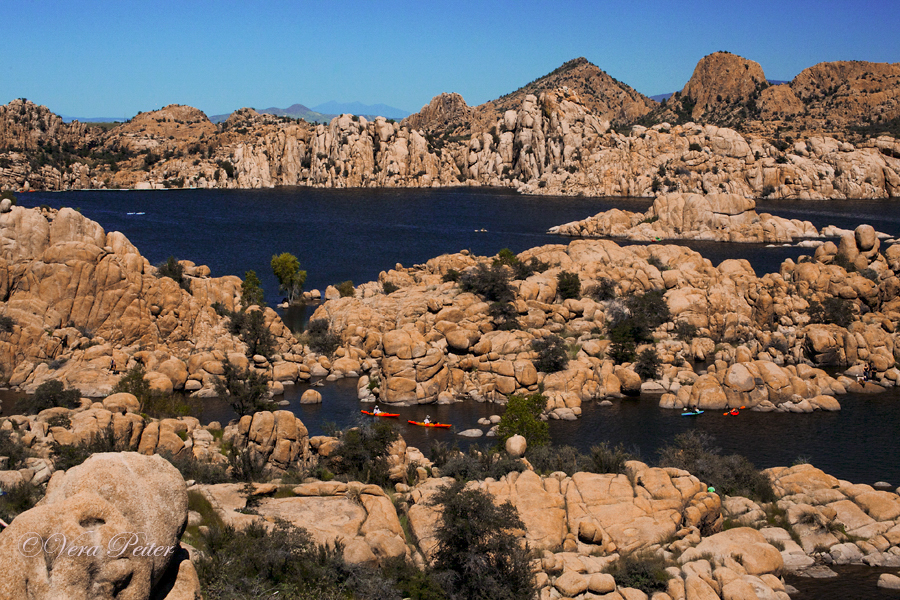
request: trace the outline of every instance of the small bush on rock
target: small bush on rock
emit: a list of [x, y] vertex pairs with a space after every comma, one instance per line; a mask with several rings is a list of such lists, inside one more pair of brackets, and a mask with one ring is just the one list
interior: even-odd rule
[[322, 355], [331, 356], [340, 344], [340, 338], [329, 331], [329, 325], [327, 319], [317, 319], [309, 321], [306, 332], [306, 342], [312, 351]]
[[459, 288], [464, 292], [470, 292], [478, 295], [490, 302], [509, 302], [514, 299], [514, 295], [509, 285], [509, 276], [504, 266], [500, 264], [494, 264], [490, 267], [480, 264], [473, 269], [469, 269], [459, 277]]
[[16, 407], [24, 414], [37, 414], [42, 411], [53, 407], [77, 408], [80, 404], [81, 392], [76, 388], [65, 389], [63, 382], [56, 380], [50, 380], [43, 383], [36, 389], [34, 394], [19, 401]]
[[586, 287], [583, 292], [583, 295], [599, 302], [602, 301], [613, 300], [616, 296], [616, 283], [611, 279], [603, 277], [596, 284]]
[[581, 284], [580, 279], [577, 273], [571, 273], [566, 271], [562, 271], [557, 276], [557, 294], [562, 299], [576, 299], [580, 297], [581, 291]]
[[539, 356], [532, 362], [537, 370], [546, 373], [554, 373], [565, 369], [569, 361], [565, 342], [558, 336], [552, 335], [546, 338], [533, 340], [531, 345], [534, 350]]
[[398, 290], [399, 286], [389, 281], [385, 281], [382, 285], [383, 292], [387, 295], [392, 293]]
[[11, 333], [14, 329], [16, 322], [13, 318], [7, 315], [0, 315], [0, 333]]
[[508, 302], [493, 302], [489, 308], [489, 314], [492, 319], [494, 326], [499, 330], [512, 330], [519, 329], [520, 325], [517, 318], [518, 313], [514, 305]]
[[265, 307], [264, 293], [259, 279], [254, 270], [249, 270], [245, 272], [245, 277], [241, 286], [241, 303], [244, 309], [248, 308], [253, 305], [261, 307]]
[[659, 377], [661, 362], [655, 347], [651, 347], [645, 349], [638, 355], [634, 365], [634, 370], [643, 381], [653, 380]]
[[29, 483], [24, 482], [3, 490], [4, 494], [0, 496], [0, 519], [7, 523], [11, 523], [14, 518], [32, 508], [41, 499], [42, 495], [39, 489]]
[[351, 280], [347, 280], [338, 284], [335, 286], [339, 293], [341, 297], [355, 297], [355, 291], [353, 283]]
[[5, 430], [0, 430], [0, 455], [8, 458], [5, 470], [17, 470], [25, 466], [25, 460], [29, 455], [27, 448], [19, 441], [15, 439], [12, 432]]
[[118, 441], [111, 424], [93, 436], [85, 443], [73, 445], [64, 445], [54, 441], [52, 445], [53, 462], [55, 470], [67, 470], [82, 463], [95, 453], [120, 452], [127, 450], [126, 444]]
[[348, 479], [385, 486], [390, 485], [388, 458], [388, 448], [399, 436], [390, 424], [384, 421], [376, 421], [350, 430], [343, 434], [338, 447], [329, 458], [328, 465], [330, 470], [339, 475], [345, 475]]
[[808, 311], [811, 323], [834, 324], [844, 327], [848, 327], [853, 320], [853, 302], [837, 297], [829, 297], [820, 303], [816, 301], [810, 301]]
[[497, 430], [498, 442], [502, 445], [511, 437], [515, 435], [522, 435], [525, 439], [529, 448], [549, 444], [549, 428], [548, 423], [540, 418], [546, 408], [547, 398], [538, 392], [527, 396], [513, 395], [509, 396], [505, 412], [501, 417]]
[[756, 469], [748, 459], [739, 455], [722, 456], [719, 449], [713, 446], [713, 438], [706, 434], [691, 431], [674, 436], [673, 443], [660, 448], [659, 467], [674, 467], [688, 471], [702, 481], [715, 488], [718, 493], [723, 494], [748, 497], [757, 501], [771, 502], [775, 499], [770, 480]]
[[477, 489], [465, 488], [461, 482], [440, 489], [432, 501], [442, 506], [441, 523], [436, 533], [438, 543], [434, 558], [435, 578], [441, 583], [450, 600], [476, 599], [489, 600], [517, 600], [534, 597], [536, 593], [535, 580], [530, 564], [528, 548], [520, 545], [518, 539], [509, 531], [525, 528], [514, 506], [508, 502], [498, 506], [489, 493]]
[[232, 408], [239, 417], [261, 411], [271, 410], [275, 407], [268, 399], [268, 391], [267, 384], [269, 380], [268, 376], [258, 371], [243, 369], [226, 360], [223, 364], [224, 371], [222, 376], [217, 376], [215, 382], [215, 389], [218, 396], [228, 402]]
[[168, 277], [172, 279], [183, 289], [190, 292], [190, 282], [184, 276], [184, 267], [176, 260], [174, 256], [170, 256], [165, 263], [157, 264], [157, 278]]
[[625, 555], [615, 562], [609, 570], [616, 582], [617, 586], [639, 589], [646, 594], [651, 595], [655, 592], [666, 592], [668, 585], [668, 581], [671, 577], [666, 570], [667, 565], [665, 560], [650, 552], [646, 553]]

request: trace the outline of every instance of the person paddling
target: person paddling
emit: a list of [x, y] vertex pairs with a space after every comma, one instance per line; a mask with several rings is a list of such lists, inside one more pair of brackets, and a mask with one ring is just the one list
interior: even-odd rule
[[429, 415], [426, 415], [426, 416], [424, 419], [423, 423], [428, 424], [432, 423]]
[[380, 414], [381, 412], [380, 408], [376, 405], [373, 409], [373, 414]]

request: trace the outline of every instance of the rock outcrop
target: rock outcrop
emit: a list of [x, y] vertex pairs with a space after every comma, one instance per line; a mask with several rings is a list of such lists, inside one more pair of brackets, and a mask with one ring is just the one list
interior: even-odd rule
[[275, 337], [275, 353], [268, 359], [250, 364], [245, 343], [229, 331], [228, 322], [212, 308], [216, 302], [227, 310], [240, 309], [241, 279], [231, 276], [212, 278], [208, 268], [183, 260], [184, 280], [181, 286], [169, 277], [159, 277], [157, 271], [120, 232], [107, 233], [96, 223], [67, 207], [58, 211], [15, 207], [0, 215], [0, 307], [12, 325], [0, 335], [0, 365], [3, 380], [29, 391], [51, 378], [59, 380], [89, 396], [106, 396], [124, 371], [141, 364], [153, 389], [166, 393], [179, 389], [211, 395], [216, 375], [222, 374], [222, 363], [228, 360], [242, 368], [255, 368], [276, 374], [277, 386], [309, 378], [310, 366], [318, 362], [305, 351], [271, 308], [263, 309], [265, 324]]
[[760, 214], [755, 211], [755, 200], [737, 195], [720, 193], [702, 194], [673, 193], [658, 196], [646, 213], [637, 213], [615, 209], [579, 221], [553, 227], [548, 232], [575, 237], [620, 237], [643, 241], [666, 239], [679, 239], [761, 243], [778, 243], [791, 242], [798, 238], [816, 238], [822, 236], [809, 221], [791, 220], [765, 213]]
[[187, 495], [184, 482], [178, 471], [164, 459], [131, 453], [96, 454], [82, 464], [56, 476], [49, 483], [45, 497], [36, 507], [18, 516], [0, 535], [0, 596], [7, 598], [38, 599], [59, 597], [108, 599], [126, 597], [138, 599], [199, 597], [199, 580], [180, 545], [180, 537], [187, 523]]

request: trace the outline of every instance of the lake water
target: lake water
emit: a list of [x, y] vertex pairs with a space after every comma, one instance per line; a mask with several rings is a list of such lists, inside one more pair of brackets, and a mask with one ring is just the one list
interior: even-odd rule
[[[89, 191], [21, 194], [21, 205], [74, 206], [108, 230], [122, 231], [153, 264], [172, 256], [210, 266], [213, 275], [240, 275], [252, 268], [261, 278], [270, 305], [281, 300], [268, 262], [275, 253], [288, 252], [298, 256], [308, 275], [306, 289], [320, 288], [349, 279], [358, 284], [373, 279], [397, 263], [412, 265], [444, 253], [467, 249], [479, 255], [493, 255], [505, 246], [516, 252], [541, 244], [568, 243], [568, 239], [546, 234], [547, 228], [616, 207], [631, 210], [646, 210], [649, 199], [522, 196], [504, 189], [464, 188], [432, 190], [326, 190], [302, 188], [281, 188], [268, 190]], [[618, 402], [611, 408], [585, 404], [582, 418], [574, 422], [551, 421], [551, 434], [556, 444], [570, 444], [585, 450], [603, 440], [639, 451], [644, 460], [654, 462], [657, 448], [679, 433], [693, 428], [712, 434], [723, 451], [744, 454], [760, 467], [787, 465], [802, 457], [837, 477], [869, 484], [882, 479], [900, 486], [900, 434], [900, 392], [893, 390], [877, 396], [843, 396], [841, 413], [785, 414], [744, 413], [736, 418], [710, 412], [695, 418], [681, 417], [677, 412], [658, 409], [656, 396]], [[900, 214], [896, 200], [846, 201], [760, 201], [757, 210], [810, 221], [818, 227], [831, 224], [850, 229], [865, 222], [892, 236], [900, 236]], [[456, 405], [400, 408], [402, 433], [409, 443], [424, 449], [435, 440], [470, 444], [452, 431], [417, 428], [404, 422], [426, 416], [455, 425], [455, 431], [476, 427], [477, 418], [503, 412], [500, 406], [470, 402]], [[340, 428], [355, 424], [360, 416], [354, 379], [322, 386], [323, 405], [299, 405], [299, 397], [306, 386], [288, 387], [285, 397], [313, 434], [323, 433], [331, 423]], [[811, 253], [811, 249], [699, 242], [685, 243], [716, 264], [727, 258], [747, 258], [759, 274], [776, 271], [783, 260]], [[204, 419], [227, 421], [232, 416], [224, 402], [206, 401]], [[13, 407], [7, 396], [6, 412]]]

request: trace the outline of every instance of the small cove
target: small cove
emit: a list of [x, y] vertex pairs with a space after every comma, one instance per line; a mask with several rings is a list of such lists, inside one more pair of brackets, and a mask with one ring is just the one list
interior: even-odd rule
[[[172, 256], [211, 266], [213, 276], [240, 275], [252, 268], [261, 277], [270, 305], [280, 300], [268, 262], [273, 254], [291, 251], [308, 271], [307, 289], [351, 279], [357, 284], [374, 279], [397, 262], [411, 266], [443, 253], [464, 249], [490, 256], [506, 246], [516, 252], [538, 245], [552, 243], [566, 244], [571, 240], [546, 234], [549, 226], [583, 218], [614, 207], [643, 211], [650, 205], [650, 199], [522, 196], [505, 189], [461, 188], [433, 190], [333, 190], [282, 188], [270, 190], [89, 191], [22, 194], [21, 205], [74, 206], [108, 230], [122, 231], [153, 264]], [[680, 432], [693, 427], [714, 435], [723, 452], [744, 454], [760, 467], [790, 464], [802, 456], [837, 477], [867, 484], [881, 479], [900, 486], [900, 467], [894, 458], [900, 450], [897, 433], [900, 422], [900, 393], [892, 390], [878, 396], [842, 397], [843, 412], [802, 415], [746, 412], [735, 418], [713, 413], [690, 419], [658, 408], [656, 396], [621, 401], [608, 408], [586, 403], [583, 418], [573, 422], [551, 421], [551, 433], [556, 444], [571, 444], [585, 451], [601, 440], [638, 450], [647, 462], [655, 461], [656, 449]], [[865, 222], [895, 237], [900, 233], [895, 201], [866, 201], [767, 201], [758, 203], [758, 210], [812, 221], [818, 228], [831, 223], [848, 229]], [[321, 386], [324, 402], [319, 406], [298, 405], [304, 386], [289, 387], [285, 397], [313, 434], [325, 432], [328, 422], [342, 428], [355, 423], [360, 415], [354, 379]], [[475, 427], [479, 417], [502, 413], [502, 406], [468, 402], [454, 405], [401, 408], [402, 432], [411, 444], [425, 449], [431, 441], [440, 440], [467, 446], [469, 442], [451, 432], [407, 427], [404, 421], [430, 415], [435, 419], [453, 423], [458, 430]], [[685, 243], [716, 264], [727, 258], [747, 258], [758, 274], [777, 270], [783, 260], [812, 252], [807, 248], [691, 242]], [[227, 420], [231, 414], [223, 402], [207, 401], [204, 420]]]

